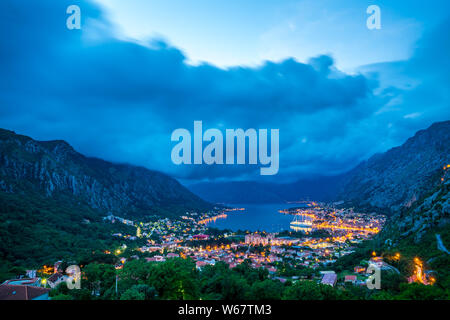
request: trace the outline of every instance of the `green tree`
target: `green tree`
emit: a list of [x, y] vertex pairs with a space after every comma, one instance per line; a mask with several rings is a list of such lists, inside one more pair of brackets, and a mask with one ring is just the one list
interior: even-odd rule
[[298, 281], [291, 286], [286, 289], [285, 294], [283, 298], [287, 300], [335, 300], [339, 298], [339, 294], [337, 290], [331, 286], [322, 284], [318, 284], [312, 281]]
[[199, 290], [197, 278], [197, 271], [195, 265], [192, 260], [188, 259], [186, 260], [179, 258], [174, 258], [162, 263], [155, 264], [150, 270], [146, 283], [155, 288], [160, 299], [174, 299], [178, 300], [193, 299], [198, 299], [199, 295]]
[[445, 293], [445, 291], [440, 288], [436, 286], [426, 285], [415, 283], [409, 284], [403, 284], [400, 286], [401, 292], [399, 295], [395, 296], [395, 299], [402, 300], [427, 300], [446, 299], [450, 298]]
[[120, 300], [145, 300], [145, 294], [137, 289], [134, 285], [133, 287], [132, 287], [128, 289], [121, 295]]
[[284, 287], [280, 281], [267, 279], [268, 280], [254, 282], [251, 287], [250, 292], [250, 299], [261, 300], [280, 300], [281, 298]]

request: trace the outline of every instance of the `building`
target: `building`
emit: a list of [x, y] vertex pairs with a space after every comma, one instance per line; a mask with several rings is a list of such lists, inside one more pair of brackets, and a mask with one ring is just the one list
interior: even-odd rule
[[276, 268], [272, 267], [271, 267], [266, 270], [268, 270], [270, 274], [275, 274], [277, 270]]
[[321, 282], [323, 284], [329, 285], [334, 287], [336, 284], [337, 280], [337, 276], [334, 272], [332, 273], [326, 273], [324, 274], [322, 279]]
[[285, 249], [278, 246], [272, 246], [270, 250], [272, 250], [270, 251], [276, 254], [281, 254], [285, 252]]
[[2, 284], [0, 287], [0, 300], [49, 300], [49, 294], [50, 289], [29, 285], [20, 285]]
[[288, 245], [290, 246], [300, 241], [300, 239], [288, 237], [277, 237], [272, 239], [271, 240], [271, 244], [276, 245]]
[[204, 261], [197, 261], [196, 264], [196, 268], [199, 270], [203, 269], [201, 268], [203, 267], [208, 264]]
[[142, 236], [141, 229], [139, 225], [137, 228], [136, 235], [136, 237], [141, 238]]
[[37, 274], [37, 270], [26, 270], [26, 276], [29, 278], [36, 278]]
[[257, 233], [252, 233], [254, 234], [247, 234], [245, 237], [245, 243], [251, 245], [260, 245], [265, 246], [269, 245], [274, 238], [275, 237], [271, 234], [270, 234], [265, 237]]
[[369, 264], [374, 264], [376, 267], [381, 268], [385, 265], [385, 264], [382, 257], [376, 256], [374, 257], [373, 257], [369, 260]]
[[355, 284], [357, 280], [357, 276], [355, 275], [346, 275], [344, 279], [344, 283], [351, 282], [349, 283]]
[[65, 282], [67, 278], [68, 277], [60, 273], [55, 273], [47, 279], [47, 282], [51, 288], [53, 288], [57, 287], [60, 283]]
[[167, 260], [162, 256], [156, 255], [156, 256], [149, 258], [145, 258], [147, 262], [163, 262]]
[[357, 266], [355, 267], [354, 268], [354, 272], [357, 273], [365, 273], [366, 270], [367, 269], [361, 266]]
[[204, 234], [197, 234], [199, 235], [194, 235], [193, 238], [195, 240], [208, 240], [209, 238], [209, 236]]
[[63, 261], [56, 261], [54, 264], [54, 273], [56, 273], [61, 270], [58, 269], [60, 269], [62, 262]]

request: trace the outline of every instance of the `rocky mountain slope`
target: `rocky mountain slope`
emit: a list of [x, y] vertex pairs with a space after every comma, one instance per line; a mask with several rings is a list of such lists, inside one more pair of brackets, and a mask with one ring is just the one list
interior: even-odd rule
[[410, 238], [416, 243], [420, 241], [425, 234], [431, 230], [442, 228], [450, 222], [450, 164], [441, 169], [441, 176], [440, 181], [436, 187], [428, 192], [423, 198], [413, 204], [408, 208], [404, 208], [392, 216], [391, 221], [383, 231], [384, 238], [389, 239], [399, 239]]
[[63, 141], [48, 141], [44, 142], [36, 141], [26, 136], [18, 135], [11, 131], [0, 129], [0, 191], [13, 194], [22, 194], [25, 200], [28, 194], [32, 194], [52, 198], [63, 198], [72, 204], [82, 204], [106, 213], [109, 212], [126, 216], [139, 215], [181, 213], [189, 209], [209, 209], [210, 205], [193, 194], [174, 179], [162, 173], [126, 164], [116, 164], [94, 158], [88, 158], [75, 151], [70, 145]]
[[440, 183], [440, 178], [442, 167], [450, 163], [450, 121], [446, 121], [432, 124], [428, 129], [419, 131], [402, 145], [391, 149], [384, 153], [375, 155], [352, 170], [344, 176], [339, 193], [336, 198], [345, 200], [356, 205], [387, 209], [394, 213], [404, 207], [408, 207]]

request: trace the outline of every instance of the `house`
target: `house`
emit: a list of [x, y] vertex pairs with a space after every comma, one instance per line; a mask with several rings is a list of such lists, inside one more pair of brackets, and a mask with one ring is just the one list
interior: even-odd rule
[[369, 265], [372, 264], [374, 264], [376, 267], [381, 268], [385, 265], [385, 264], [382, 257], [381, 257], [375, 256], [377, 257], [372, 257], [369, 261]]
[[2, 284], [0, 287], [0, 300], [49, 300], [49, 294], [50, 289], [29, 285], [20, 285]]
[[269, 267], [271, 268], [268, 268], [269, 273], [272, 274], [276, 273], [277, 269], [273, 267]]
[[280, 261], [283, 260], [275, 255], [272, 254], [268, 256], [268, 259], [272, 262], [276, 261]]
[[195, 240], [208, 240], [209, 238], [209, 236], [204, 234], [197, 234], [199, 235], [194, 235], [193, 238]]
[[68, 277], [60, 273], [55, 273], [47, 279], [47, 282], [51, 288], [53, 288], [57, 287], [60, 283], [65, 282], [67, 278]]
[[56, 273], [58, 272], [60, 267], [61, 267], [62, 261], [56, 261], [54, 264], [54, 272]]
[[156, 255], [158, 256], [156, 256], [149, 258], [145, 258], [147, 262], [163, 262], [167, 260], [162, 256]]
[[26, 270], [26, 276], [29, 278], [36, 278], [37, 272], [37, 270]]
[[357, 276], [355, 275], [346, 275], [344, 279], [344, 283], [351, 282], [349, 283], [355, 284], [357, 280]]
[[337, 275], [334, 273], [325, 273], [322, 278], [321, 283], [324, 284], [332, 286], [335, 286], [337, 281]]
[[355, 267], [354, 268], [354, 272], [357, 273], [365, 273], [366, 270], [367, 269], [361, 266], [357, 266]]
[[282, 277], [276, 277], [272, 279], [277, 280], [278, 280], [282, 283], [284, 283], [288, 280], [286, 278]]
[[199, 270], [203, 269], [201, 268], [203, 267], [208, 264], [204, 261], [197, 261], [196, 264], [196, 268]]

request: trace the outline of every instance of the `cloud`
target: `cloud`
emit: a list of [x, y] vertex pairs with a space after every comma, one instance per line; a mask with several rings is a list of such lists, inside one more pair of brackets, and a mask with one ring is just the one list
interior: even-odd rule
[[[350, 75], [337, 70], [331, 56], [325, 55], [313, 58], [304, 64], [292, 59], [274, 63], [269, 61], [258, 67], [239, 66], [223, 69], [208, 64], [190, 65], [184, 53], [164, 40], [153, 40], [143, 44], [114, 38], [114, 27], [96, 6], [86, 1], [59, 1], [41, 0], [30, 5], [23, 1], [1, 1], [0, 35], [1, 39], [0, 64], [2, 75], [0, 82], [0, 126], [39, 139], [65, 139], [80, 152], [113, 161], [131, 163], [166, 172], [182, 179], [259, 179], [259, 167], [246, 165], [226, 166], [176, 166], [171, 163], [170, 154], [174, 144], [170, 140], [171, 132], [179, 127], [193, 130], [193, 120], [202, 120], [205, 128], [256, 128], [280, 128], [280, 171], [276, 179], [289, 179], [321, 173], [332, 174], [344, 171], [370, 155], [402, 141], [391, 134], [393, 130], [401, 131], [398, 137], [413, 134], [412, 129], [405, 124], [409, 115], [421, 112], [422, 106], [402, 106], [401, 111], [376, 113], [396, 98], [402, 97], [407, 100], [416, 93], [407, 92], [402, 88], [391, 87], [381, 90], [375, 73]], [[82, 30], [69, 30], [65, 28], [66, 7], [77, 3], [82, 11]], [[425, 111], [418, 119], [439, 120], [438, 114], [429, 117]], [[441, 77], [430, 75], [437, 86]], [[419, 56], [418, 62], [426, 58]]]

